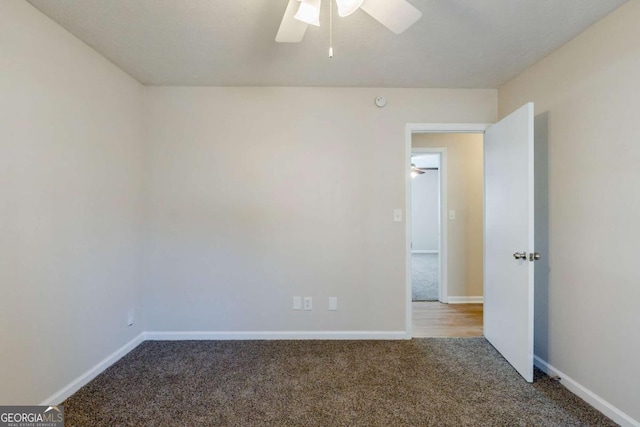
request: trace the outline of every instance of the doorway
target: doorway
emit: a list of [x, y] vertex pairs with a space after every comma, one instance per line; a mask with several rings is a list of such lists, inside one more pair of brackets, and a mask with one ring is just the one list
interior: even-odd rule
[[412, 301], [442, 301], [443, 297], [440, 276], [440, 197], [441, 158], [444, 152], [439, 149], [421, 148], [413, 150], [411, 158], [412, 196], [412, 215], [410, 219], [412, 223], [412, 244], [411, 253], [412, 275]]
[[[413, 163], [415, 178], [409, 178], [407, 195], [408, 285], [407, 318], [408, 327], [413, 337], [482, 336], [483, 265], [483, 131], [488, 125], [409, 125], [407, 133], [408, 177]], [[425, 263], [420, 258], [436, 258], [438, 293], [435, 299], [433, 292], [424, 297], [420, 283]], [[432, 190], [434, 176], [437, 177], [437, 193]], [[415, 168], [425, 169], [425, 173], [415, 176]], [[430, 192], [428, 196], [417, 191]]]

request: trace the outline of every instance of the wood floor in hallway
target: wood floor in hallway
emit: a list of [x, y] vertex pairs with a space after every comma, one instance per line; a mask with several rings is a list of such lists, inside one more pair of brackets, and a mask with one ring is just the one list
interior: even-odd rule
[[438, 302], [412, 302], [413, 333], [413, 337], [476, 337], [483, 336], [483, 304], [445, 304]]

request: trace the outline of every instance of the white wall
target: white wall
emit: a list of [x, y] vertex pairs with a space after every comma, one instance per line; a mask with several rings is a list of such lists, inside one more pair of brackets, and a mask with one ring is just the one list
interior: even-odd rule
[[140, 316], [137, 325], [126, 328], [127, 309], [134, 307], [141, 316], [140, 255], [141, 171], [141, 112], [143, 87], [24, 1], [8, 0], [0, 3], [0, 237], [0, 404], [38, 404], [143, 331]]
[[[405, 331], [405, 225], [393, 222], [393, 209], [405, 207], [405, 124], [409, 122], [494, 122], [497, 98], [495, 90], [454, 90], [335, 88], [150, 88], [146, 92], [146, 124], [149, 147], [148, 213], [145, 303], [148, 329], [152, 331]], [[291, 308], [293, 295], [314, 296], [313, 312], [294, 312]], [[327, 297], [339, 297], [339, 311], [327, 312]], [[375, 107], [373, 100], [380, 94], [388, 98], [387, 108]]]
[[447, 210], [455, 210], [456, 220], [443, 219], [447, 224], [447, 289], [449, 297], [483, 296], [483, 290], [483, 139], [483, 134], [437, 134], [426, 133], [412, 135], [412, 148], [446, 148], [447, 200]]
[[[550, 211], [549, 286], [544, 299], [537, 296], [535, 353], [542, 358], [635, 419], [640, 421], [640, 363], [640, 309], [639, 226], [640, 198], [640, 152], [637, 103], [640, 90], [640, 1], [631, 1], [501, 88], [499, 92], [500, 117], [529, 101], [536, 102], [536, 113], [546, 113], [548, 120], [548, 138]], [[543, 318], [538, 315], [540, 310], [547, 315]]]
[[435, 170], [428, 170], [423, 173], [413, 178], [411, 182], [412, 200], [411, 206], [412, 226], [412, 250], [420, 250], [437, 251], [439, 248], [439, 182], [439, 171]]

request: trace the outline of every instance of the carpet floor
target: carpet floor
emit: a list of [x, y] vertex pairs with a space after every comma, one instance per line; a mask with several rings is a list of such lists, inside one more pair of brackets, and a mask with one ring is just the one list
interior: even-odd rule
[[613, 422], [575, 396], [558, 383], [537, 371], [534, 384], [527, 384], [506, 362], [484, 338], [429, 338], [402, 341], [146, 341], [64, 402], [66, 426], [432, 426], [616, 426]]
[[412, 301], [438, 301], [439, 276], [438, 272], [439, 268], [439, 254], [427, 254], [415, 253], [411, 255], [412, 275]]

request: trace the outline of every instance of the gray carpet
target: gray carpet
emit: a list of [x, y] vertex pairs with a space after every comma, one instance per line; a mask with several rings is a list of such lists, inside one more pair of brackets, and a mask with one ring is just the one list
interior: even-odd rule
[[551, 379], [537, 372], [535, 384], [528, 384], [506, 363], [484, 338], [432, 338], [407, 341], [211, 341], [145, 342], [63, 403], [66, 417], [66, 426], [432, 426], [615, 426], [612, 422]]
[[439, 254], [414, 254], [411, 255], [412, 265], [412, 301], [438, 301], [438, 291], [439, 283], [438, 272]]

